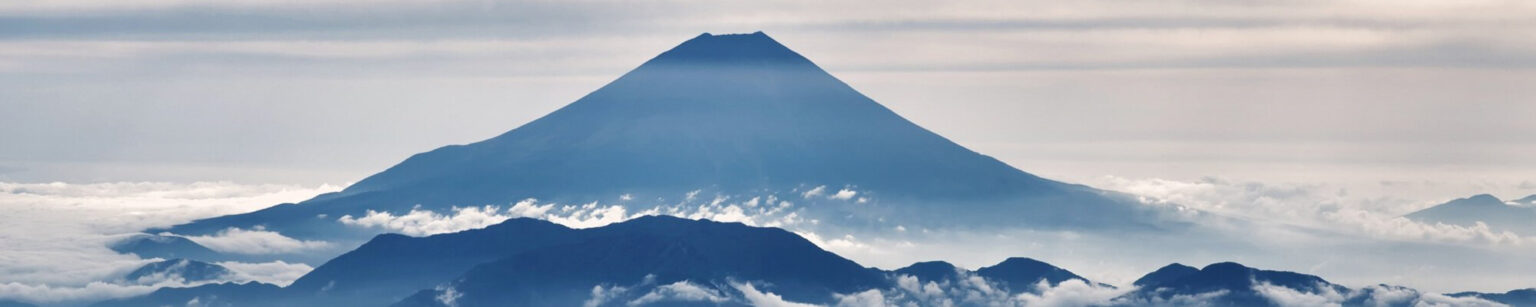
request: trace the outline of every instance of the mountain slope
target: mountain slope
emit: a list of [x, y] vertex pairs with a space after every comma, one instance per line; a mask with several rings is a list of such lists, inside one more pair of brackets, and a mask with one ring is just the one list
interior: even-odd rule
[[246, 303], [266, 300], [280, 296], [280, 288], [274, 285], [255, 282], [241, 283], [230, 283], [210, 284], [187, 288], [162, 288], [143, 296], [105, 301], [94, 304], [91, 306], [110, 307], [139, 307], [182, 306], [273, 306], [269, 304], [254, 304]]
[[724, 223], [659, 216], [650, 216], [592, 230], [591, 237], [579, 243], [534, 250], [475, 267], [447, 286], [422, 291], [401, 302], [401, 306], [443, 305], [441, 297], [453, 295], [456, 306], [578, 306], [594, 297], [594, 287], [623, 288], [636, 299], [659, 286], [683, 283], [692, 285], [709, 292], [723, 293], [731, 290], [730, 283], [753, 283], [793, 301], [830, 302], [836, 293], [851, 293], [888, 285], [883, 272], [862, 266], [819, 248], [795, 234], [779, 229], [750, 227], [736, 223]]
[[978, 269], [974, 272], [979, 276], [1003, 283], [1015, 291], [1032, 292], [1036, 284], [1043, 282], [1050, 286], [1055, 286], [1068, 280], [1080, 280], [1085, 283], [1093, 284], [1086, 279], [1066, 270], [1044, 262], [1029, 258], [1019, 257], [1011, 257], [995, 265]]
[[[1521, 206], [1511, 205], [1496, 197], [1486, 194], [1481, 194], [1465, 198], [1458, 199], [1405, 215], [1409, 219], [1427, 223], [1440, 223], [1465, 226], [1473, 226], [1480, 222], [1485, 224], [1495, 231], [1509, 231], [1524, 235], [1536, 235], [1536, 206]], [[1522, 199], [1514, 202], [1519, 203], [1526, 200]]]
[[379, 235], [369, 242], [318, 267], [283, 289], [286, 297], [322, 305], [361, 305], [380, 306], [395, 302], [418, 290], [432, 287], [460, 275], [473, 266], [527, 251], [550, 246], [575, 243], [585, 236], [580, 231], [541, 220], [518, 218], [480, 229], [417, 238], [394, 234]]
[[1305, 294], [1315, 295], [1325, 293], [1348, 293], [1348, 288], [1330, 283], [1320, 277], [1290, 272], [1255, 269], [1231, 262], [1224, 262], [1209, 265], [1195, 272], [1163, 282], [1146, 284], [1134, 291], [1123, 296], [1124, 300], [1138, 302], [1176, 301], [1178, 297], [1199, 297], [1203, 295], [1214, 295], [1206, 300], [1220, 306], [1266, 306], [1275, 304], [1258, 289], [1264, 287], [1276, 287]]
[[[1163, 226], [1129, 198], [1091, 188], [1040, 178], [968, 149], [912, 123], [860, 93], [766, 35], [759, 33], [730, 35], [700, 35], [660, 55], [605, 86], [552, 113], [496, 137], [472, 144], [447, 146], [416, 155], [345, 189], [297, 204], [284, 204], [255, 212], [202, 220], [168, 229], [179, 234], [205, 234], [232, 227], [250, 228], [259, 225], [298, 238], [363, 239], [375, 231], [340, 226], [333, 219], [344, 215], [361, 216], [369, 209], [399, 213], [415, 208], [442, 211], [450, 207], [508, 203], [527, 198], [569, 203], [587, 203], [633, 193], [638, 200], [671, 197], [702, 188], [722, 194], [793, 191], [810, 185], [851, 186], [879, 195], [881, 202], [834, 214], [946, 227], [1011, 226], [1144, 230]], [[811, 210], [838, 210], [820, 205]]]
[[196, 243], [186, 238], [178, 236], [143, 234], [136, 234], [117, 242], [112, 243], [108, 247], [114, 251], [120, 253], [134, 254], [142, 258], [187, 259], [206, 261], [219, 261], [228, 260], [232, 257], [221, 254]]
[[959, 272], [968, 272], [970, 271], [958, 268], [952, 264], [942, 261], [929, 261], [925, 262], [919, 262], [893, 271], [894, 274], [912, 276], [922, 283], [950, 281], [957, 277]]
[[233, 273], [223, 266], [199, 261], [184, 259], [171, 259], [147, 264], [124, 276], [124, 280], [141, 284], [152, 284], [158, 281], [167, 280], [180, 280], [187, 283], [220, 280]]
[[1449, 294], [1452, 297], [1473, 297], [1504, 304], [1517, 307], [1531, 307], [1536, 306], [1536, 288], [1528, 288], [1509, 291], [1504, 293], [1490, 293], [1464, 292]]
[[1177, 263], [1173, 263], [1147, 274], [1140, 278], [1134, 281], [1132, 285], [1138, 287], [1145, 287], [1154, 286], [1172, 281], [1199, 273], [1199, 269]]

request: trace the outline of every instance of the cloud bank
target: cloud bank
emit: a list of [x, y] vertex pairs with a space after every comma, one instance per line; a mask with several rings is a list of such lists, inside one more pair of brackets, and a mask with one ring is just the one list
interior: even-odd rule
[[[99, 300], [147, 293], [161, 286], [182, 285], [178, 280], [164, 280], [149, 284], [119, 284], [110, 282], [153, 260], [114, 253], [106, 245], [146, 228], [167, 226], [206, 217], [250, 211], [279, 203], [296, 201], [341, 188], [328, 185], [310, 186], [243, 184], [224, 182], [173, 183], [153, 182], [125, 182], [82, 184], [58, 183], [18, 183], [0, 182], [0, 220], [0, 245], [7, 248], [0, 256], [0, 299], [15, 299], [32, 302], [57, 302]], [[302, 271], [308, 272], [309, 266], [281, 263], [253, 264], [221, 263], [236, 273], [231, 280], [252, 280], [285, 284]], [[280, 250], [306, 246], [304, 242], [294, 245], [282, 245], [283, 240], [259, 229], [226, 231], [226, 236], [212, 239], [229, 244], [210, 244], [229, 249]]]

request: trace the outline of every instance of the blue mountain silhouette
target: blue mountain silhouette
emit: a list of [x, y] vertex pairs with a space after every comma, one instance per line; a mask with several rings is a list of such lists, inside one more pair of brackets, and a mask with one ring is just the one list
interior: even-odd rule
[[0, 307], [36, 307], [37, 305], [22, 302], [13, 300], [4, 299], [0, 299]]
[[177, 278], [187, 282], [215, 281], [224, 279], [233, 273], [226, 268], [219, 265], [200, 261], [184, 259], [170, 259], [146, 264], [124, 276], [124, 280], [131, 282], [140, 281], [156, 281], [171, 278]]
[[1455, 200], [1418, 211], [1405, 215], [1409, 219], [1427, 223], [1440, 223], [1465, 226], [1473, 226], [1480, 221], [1495, 231], [1509, 231], [1524, 235], [1536, 235], [1536, 206], [1528, 205], [1531, 199], [1536, 199], [1536, 195], [1512, 202], [1525, 205], [1511, 205], [1493, 195], [1482, 194]]
[[[842, 216], [952, 227], [1012, 226], [1104, 230], [1146, 230], [1169, 226], [1123, 195], [1041, 178], [965, 148], [907, 120], [845, 84], [800, 55], [760, 32], [750, 34], [700, 35], [652, 59], [609, 84], [552, 113], [496, 137], [466, 145], [452, 145], [419, 154], [336, 193], [325, 194], [297, 204], [283, 204], [250, 213], [211, 218], [162, 230], [180, 234], [208, 234], [231, 227], [248, 228], [261, 225], [289, 236], [306, 239], [365, 240], [379, 230], [344, 227], [334, 220], [343, 215], [362, 216], [368, 209], [402, 213], [413, 208], [443, 211], [453, 206], [505, 204], [528, 198], [565, 203], [585, 203], [630, 194], [650, 199], [704, 189], [726, 194], [792, 190], [809, 185], [854, 186], [880, 196], [880, 203], [838, 212]], [[811, 210], [841, 210], [828, 206], [812, 206]]]
[[[798, 235], [781, 229], [662, 216], [648, 216], [597, 228], [573, 229], [541, 220], [519, 218], [481, 229], [422, 237], [385, 234], [320, 266], [283, 289], [263, 284], [218, 284], [158, 291], [147, 296], [101, 303], [112, 306], [140, 306], [181, 305], [194, 298], [237, 306], [382, 306], [394, 303], [405, 307], [442, 305], [440, 298], [452, 293], [458, 306], [553, 305], [579, 305], [592, 298], [594, 287], [625, 288], [627, 292], [612, 295], [610, 303], [623, 305], [669, 285], [683, 283], [736, 299], [743, 295], [734, 285], [747, 284], [795, 302], [831, 303], [835, 295], [893, 287], [893, 275], [921, 275], [927, 281], [956, 278], [961, 271], [946, 262], [924, 262], [893, 271], [868, 268], [818, 247]], [[1053, 285], [1069, 279], [1086, 280], [1068, 271], [1029, 258], [1012, 258], [970, 273], [987, 278], [1001, 288], [1026, 293], [1042, 280]], [[744, 303], [732, 300], [704, 303], [730, 305]]]
[[569, 228], [542, 220], [523, 218], [516, 218], [486, 228], [422, 237], [411, 237], [395, 234], [380, 235], [356, 249], [331, 260], [295, 281], [283, 290], [289, 298], [319, 304], [345, 304], [381, 306], [398, 301], [413, 293], [451, 280], [474, 266], [528, 251], [556, 245], [567, 245], [579, 242], [587, 236], [583, 231]]
[[1132, 285], [1136, 287], [1145, 287], [1154, 286], [1172, 281], [1199, 273], [1200, 269], [1177, 263], [1173, 263], [1158, 269], [1141, 277], [1134, 281]]
[[1473, 297], [1500, 303], [1517, 307], [1527, 307], [1536, 306], [1536, 288], [1528, 288], [1509, 291], [1504, 293], [1492, 293], [1464, 292], [1448, 294], [1448, 296], [1457, 297]]
[[1011, 257], [1000, 263], [992, 266], [980, 268], [975, 271], [977, 275], [1005, 284], [1014, 291], [1033, 292], [1035, 285], [1043, 281], [1050, 286], [1055, 286], [1068, 280], [1080, 280], [1089, 284], [1094, 284], [1084, 278], [1064, 269], [1034, 259], [1021, 257]]
[[920, 283], [952, 281], [958, 276], [957, 272], [968, 272], [968, 270], [961, 269], [947, 262], [941, 261], [928, 261], [924, 262], [920, 262], [892, 271], [896, 274], [911, 276], [917, 278]]
[[204, 261], [217, 261], [230, 260], [235, 257], [219, 253], [196, 243], [184, 237], [167, 235], [137, 234], [113, 243], [107, 247], [119, 253], [134, 254], [143, 258], [182, 259], [190, 259]]
[[[1269, 306], [1275, 304], [1253, 288], [1258, 285], [1263, 285], [1287, 288], [1301, 293], [1318, 294], [1328, 290], [1337, 293], [1346, 293], [1351, 289], [1328, 282], [1320, 277], [1292, 272], [1263, 270], [1248, 267], [1232, 262], [1224, 262], [1209, 265], [1194, 272], [1173, 273], [1183, 276], [1175, 278], [1163, 278], [1171, 272], [1160, 270], [1140, 279], [1149, 282], [1142, 285], [1135, 291], [1126, 294], [1121, 298], [1139, 302], [1172, 300], [1176, 296], [1198, 296], [1204, 294], [1220, 294], [1206, 301], [1219, 306]], [[1172, 272], [1185, 271], [1180, 268], [1173, 268]], [[1167, 279], [1161, 282], [1150, 282], [1158, 279]]]
[[[456, 302], [462, 306], [562, 306], [579, 305], [591, 298], [594, 287], [606, 285], [644, 289], [646, 285], [665, 285], [684, 281], [705, 285], [723, 285], [732, 282], [755, 282], [791, 301], [812, 302], [829, 302], [835, 293], [849, 293], [886, 286], [888, 282], [881, 270], [865, 267], [819, 248], [797, 235], [780, 229], [749, 227], [741, 224], [691, 220], [661, 216], [650, 216], [591, 230], [584, 242], [530, 251], [474, 267], [448, 286], [463, 296]], [[437, 305], [437, 298], [446, 290], [425, 290], [408, 299], [400, 305]]]
[[162, 288], [143, 296], [103, 301], [92, 305], [101, 307], [166, 306], [275, 306], [270, 304], [253, 302], [263, 302], [279, 296], [281, 288], [274, 285], [256, 282], [230, 283], [209, 284], [187, 288]]

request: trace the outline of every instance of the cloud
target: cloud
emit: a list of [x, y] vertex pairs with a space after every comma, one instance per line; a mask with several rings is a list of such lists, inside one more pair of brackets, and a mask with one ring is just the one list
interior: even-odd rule
[[1110, 176], [1102, 180], [1104, 188], [1130, 193], [1141, 197], [1143, 202], [1184, 207], [1257, 221], [1322, 228], [1379, 239], [1405, 241], [1491, 245], [1519, 245], [1531, 240], [1510, 231], [1490, 228], [1486, 225], [1465, 226], [1421, 223], [1402, 217], [1403, 208], [1421, 206], [1409, 200], [1351, 197], [1347, 189], [1321, 184], [1269, 184], [1258, 182], [1241, 182], [1209, 177], [1196, 181], [1180, 181], [1155, 178], [1143, 179], [1129, 179]]
[[477, 207], [453, 207], [450, 214], [440, 214], [432, 211], [413, 208], [410, 212], [397, 216], [390, 213], [369, 210], [363, 217], [357, 218], [347, 215], [340, 217], [337, 221], [350, 226], [381, 228], [390, 231], [415, 236], [457, 232], [465, 230], [482, 228], [499, 223], [511, 218], [522, 217], [543, 217], [553, 206], [552, 204], [538, 205], [533, 198], [518, 202], [504, 211], [498, 206], [489, 205]]
[[274, 262], [252, 263], [228, 261], [215, 263], [232, 271], [235, 275], [227, 277], [225, 281], [242, 282], [252, 281], [282, 286], [286, 286], [315, 268], [303, 263], [289, 263], [279, 260]]
[[1084, 306], [1101, 305], [1127, 292], [1128, 289], [1124, 290], [1090, 285], [1080, 280], [1073, 279], [1065, 281], [1053, 287], [1043, 281], [1035, 285], [1037, 294], [1028, 292], [1019, 294], [1015, 297], [1026, 306]]
[[834, 194], [827, 197], [830, 199], [847, 200], [851, 199], [859, 193], [847, 188], [843, 188]]
[[807, 199], [820, 196], [824, 194], [826, 190], [826, 186], [817, 186], [813, 188], [802, 193], [802, 197]]
[[264, 227], [258, 226], [252, 229], [244, 229], [231, 227], [211, 235], [185, 237], [207, 248], [223, 253], [228, 253], [252, 255], [287, 254], [299, 253], [331, 247], [330, 242], [293, 239], [273, 231], [268, 231]]
[[659, 286], [642, 296], [626, 303], [628, 306], [636, 306], [669, 301], [703, 302], [720, 303], [725, 302], [731, 299], [724, 294], [717, 290], [705, 287], [686, 281], [679, 281], [674, 283]]
[[1253, 290], [1261, 296], [1282, 307], [1327, 306], [1340, 306], [1345, 299], [1344, 295], [1335, 291], [1326, 285], [1316, 285], [1321, 291], [1317, 293], [1308, 293], [1285, 287], [1272, 285], [1267, 283], [1261, 283], [1253, 286]]
[[447, 286], [439, 286], [434, 289], [439, 292], [434, 298], [438, 302], [445, 306], [452, 307], [456, 307], [458, 299], [462, 298], [463, 294], [457, 291], [455, 287]]
[[1357, 289], [1346, 289], [1343, 293], [1325, 285], [1317, 285], [1318, 292], [1312, 293], [1266, 283], [1261, 283], [1253, 286], [1252, 290], [1278, 306], [1341, 306], [1346, 304], [1372, 306], [1504, 306], [1502, 304], [1475, 298], [1455, 298], [1433, 293], [1422, 293], [1411, 288], [1382, 285], [1375, 285]]
[[237, 282], [241, 283], [252, 281], [276, 284], [281, 286], [286, 285], [311, 270], [310, 266], [302, 264], [291, 264], [277, 261], [268, 263], [255, 263], [223, 262], [217, 263], [231, 270], [231, 274], [219, 279], [190, 282], [176, 276], [147, 276], [138, 280], [121, 283], [106, 281], [94, 281], [81, 285], [64, 285], [30, 284], [15, 282], [0, 283], [0, 299], [12, 299], [45, 304], [58, 303], [85, 303], [111, 299], [144, 295], [164, 287], [193, 287], [210, 283]]
[[731, 286], [742, 293], [744, 299], [752, 306], [773, 307], [812, 307], [817, 305], [786, 301], [782, 296], [769, 292], [759, 291], [751, 282], [745, 282], [741, 283], [730, 283]]
[[[6, 247], [0, 257], [0, 299], [18, 299], [34, 302], [77, 302], [142, 294], [164, 285], [180, 285], [174, 281], [162, 281], [147, 285], [110, 283], [131, 271], [154, 260], [116, 253], [106, 247], [110, 243], [147, 228], [168, 226], [200, 218], [251, 211], [279, 203], [298, 201], [317, 194], [339, 190], [338, 186], [323, 185], [313, 186], [246, 184], [223, 182], [168, 183], [162, 182], [117, 182], [82, 184], [60, 183], [22, 183], [0, 182], [0, 215], [6, 220], [0, 226], [0, 245]], [[279, 280], [281, 276], [251, 271], [252, 279]]]
[[[343, 216], [336, 220], [349, 226], [375, 228], [416, 236], [455, 232], [489, 226], [514, 218], [522, 217], [543, 219], [572, 228], [589, 228], [602, 226], [648, 215], [667, 215], [693, 219], [707, 219], [720, 222], [739, 222], [747, 225], [767, 227], [786, 227], [807, 223], [795, 204], [787, 201], [772, 202], [779, 199], [775, 194], [747, 197], [719, 195], [709, 198], [700, 197], [702, 190], [695, 190], [684, 194], [681, 201], [674, 203], [648, 204], [643, 201], [621, 200], [619, 205], [596, 202], [573, 205], [552, 203], [538, 204], [537, 199], [526, 199], [508, 207], [492, 205], [455, 207], [444, 213], [414, 208], [409, 212], [397, 215], [393, 213], [369, 210], [363, 217]], [[645, 208], [637, 211], [631, 208]]]

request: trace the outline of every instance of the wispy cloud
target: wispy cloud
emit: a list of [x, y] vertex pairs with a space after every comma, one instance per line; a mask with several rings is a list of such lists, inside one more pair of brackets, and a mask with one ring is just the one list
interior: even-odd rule
[[331, 243], [320, 241], [300, 240], [285, 236], [277, 232], [267, 230], [260, 226], [252, 229], [228, 228], [211, 235], [193, 236], [185, 237], [201, 245], [213, 250], [224, 253], [256, 255], [300, 253], [330, 247]]

